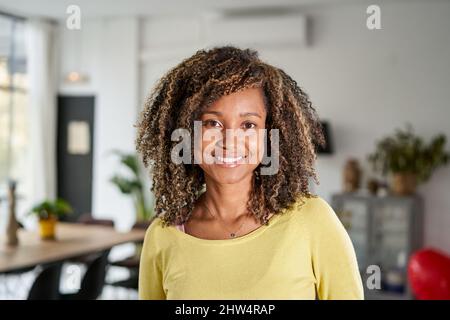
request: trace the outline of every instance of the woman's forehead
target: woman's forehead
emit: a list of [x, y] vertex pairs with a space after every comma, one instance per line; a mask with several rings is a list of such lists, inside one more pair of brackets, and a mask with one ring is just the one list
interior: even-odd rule
[[262, 88], [247, 88], [231, 94], [221, 97], [206, 108], [203, 113], [205, 114], [212, 113], [210, 114], [222, 115], [226, 113], [247, 114], [247, 115], [256, 114], [262, 115], [265, 114], [265, 103]]

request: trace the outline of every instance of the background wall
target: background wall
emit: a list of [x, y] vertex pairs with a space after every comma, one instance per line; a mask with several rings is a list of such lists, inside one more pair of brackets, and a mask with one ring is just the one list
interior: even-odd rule
[[[128, 197], [124, 197], [109, 181], [112, 176], [122, 170], [118, 158], [111, 154], [111, 150], [119, 150], [125, 152], [133, 152], [135, 133], [133, 125], [136, 119], [138, 110], [138, 20], [134, 18], [104, 18], [84, 21], [82, 29], [78, 31], [71, 31], [62, 26], [61, 31], [62, 48], [61, 57], [61, 72], [60, 93], [71, 95], [95, 94], [96, 98], [95, 115], [93, 168], [93, 215], [97, 217], [113, 218], [119, 229], [127, 229], [134, 221], [132, 202]], [[79, 70], [89, 76], [89, 80], [84, 84], [77, 85], [67, 84], [64, 79], [67, 73], [74, 70]]]
[[[134, 150], [134, 131], [133, 124], [146, 96], [156, 80], [171, 67], [201, 48], [215, 44], [230, 43], [226, 26], [229, 21], [239, 31], [239, 45], [248, 44], [259, 50], [263, 59], [286, 70], [309, 94], [321, 118], [330, 122], [336, 151], [332, 156], [319, 156], [317, 167], [321, 184], [314, 189], [329, 202], [331, 194], [341, 189], [341, 170], [347, 158], [354, 157], [359, 159], [366, 172], [364, 181], [371, 174], [364, 157], [372, 151], [376, 140], [408, 122], [427, 139], [441, 131], [450, 137], [449, 119], [450, 47], [450, 3], [446, 1], [402, 2], [382, 2], [381, 6], [382, 30], [369, 31], [366, 27], [366, 4], [347, 3], [340, 5], [330, 4], [310, 5], [291, 10], [278, 12], [275, 16], [262, 13], [252, 15], [256, 20], [266, 19], [267, 23], [259, 25], [257, 35], [235, 15], [229, 12], [225, 15], [207, 12], [186, 15], [178, 13], [137, 18], [122, 18], [96, 19], [84, 24], [81, 35], [75, 35], [61, 26], [62, 46], [62, 72], [66, 72], [71, 64], [82, 66], [92, 77], [90, 84], [81, 88], [69, 87], [61, 81], [61, 92], [94, 92], [98, 98], [94, 166], [94, 215], [113, 217], [125, 226], [133, 220], [123, 213], [132, 210], [131, 203], [109, 184], [108, 179], [116, 170], [115, 160], [107, 158], [106, 152], [113, 148]], [[418, 188], [426, 202], [425, 229], [425, 244], [450, 251], [450, 166], [436, 172], [429, 183]], [[272, 21], [281, 15], [286, 16], [285, 23], [274, 27]], [[78, 52], [76, 44], [81, 44], [82, 58], [70, 51]], [[262, 34], [267, 36], [268, 41], [258, 42]], [[115, 65], [114, 70], [105, 66]]]

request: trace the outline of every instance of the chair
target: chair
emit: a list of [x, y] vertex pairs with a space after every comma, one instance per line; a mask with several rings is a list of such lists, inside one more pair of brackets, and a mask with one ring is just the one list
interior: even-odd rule
[[92, 260], [89, 264], [86, 272], [82, 280], [79, 291], [73, 294], [61, 294], [60, 297], [63, 300], [96, 300], [100, 295], [102, 293], [105, 282], [107, 263], [108, 265], [108, 257], [110, 250], [109, 249], [97, 254], [96, 258]]
[[101, 219], [93, 218], [91, 214], [89, 213], [84, 213], [78, 218], [77, 222], [80, 223], [90, 225], [100, 225], [114, 227], [114, 221], [109, 219]]
[[[111, 286], [137, 290], [138, 288], [138, 281], [139, 271], [140, 257], [135, 255], [118, 261], [110, 262], [110, 266], [119, 267], [128, 269], [130, 273], [130, 277], [124, 280], [109, 283], [107, 284]], [[141, 221], [135, 223], [132, 228], [135, 229], [141, 229], [145, 230], [150, 226], [150, 221]], [[142, 245], [142, 241], [136, 242], [138, 246]]]
[[60, 279], [62, 267], [62, 263], [54, 263], [47, 265], [43, 266], [43, 270], [39, 274], [34, 281], [28, 294], [28, 300], [57, 300], [59, 297], [59, 291]]
[[[89, 213], [84, 213], [77, 219], [77, 223], [88, 225], [96, 225], [103, 226], [114, 227], [114, 221], [109, 219], [101, 219], [93, 218], [91, 214]], [[66, 262], [78, 264], [82, 264], [86, 265], [91, 263], [97, 256], [97, 254], [93, 253], [95, 254], [88, 254], [73, 258], [70, 259]]]

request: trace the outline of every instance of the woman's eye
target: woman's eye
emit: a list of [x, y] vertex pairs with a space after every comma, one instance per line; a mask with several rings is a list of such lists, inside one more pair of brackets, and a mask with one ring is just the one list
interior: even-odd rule
[[244, 122], [244, 128], [247, 129], [252, 129], [256, 127], [256, 124], [250, 122], [246, 122], [245, 124]]
[[220, 126], [220, 123], [218, 121], [214, 120], [207, 120], [203, 121], [204, 126], [209, 127], [211, 127], [216, 128]]

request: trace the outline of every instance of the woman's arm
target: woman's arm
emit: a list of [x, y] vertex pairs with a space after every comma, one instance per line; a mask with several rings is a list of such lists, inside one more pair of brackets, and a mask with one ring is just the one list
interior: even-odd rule
[[319, 197], [311, 199], [310, 207], [305, 213], [303, 218], [308, 220], [306, 224], [307, 231], [310, 237], [312, 260], [312, 264], [316, 280], [316, 287], [318, 299], [324, 300], [329, 299], [364, 299], [363, 287], [355, 253], [352, 243], [345, 229], [333, 210], [327, 202]]
[[146, 232], [140, 260], [139, 277], [139, 299], [144, 300], [165, 300], [166, 296], [163, 288], [163, 284], [161, 264], [161, 256], [157, 253], [159, 252], [153, 231], [157, 221], [155, 219]]

